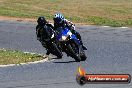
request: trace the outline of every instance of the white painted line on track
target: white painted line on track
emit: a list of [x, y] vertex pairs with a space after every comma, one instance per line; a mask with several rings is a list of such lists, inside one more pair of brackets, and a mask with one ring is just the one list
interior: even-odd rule
[[[117, 28], [125, 28], [123, 29], [128, 28], [130, 27], [128, 27], [114, 27]], [[102, 26], [100, 27], [104, 27], [107, 28], [112, 26]]]
[[109, 26], [100, 26], [103, 27], [111, 27]]
[[[30, 54], [35, 55], [36, 53], [27, 52], [23, 52], [26, 54]], [[40, 55], [42, 54], [37, 54]]]
[[121, 28], [129, 28], [127, 27], [118, 27]]
[[0, 67], [9, 67], [16, 66], [27, 65], [34, 64], [41, 63], [49, 61], [48, 58], [45, 58], [45, 59], [37, 61], [24, 63], [16, 64], [12, 64], [4, 65], [0, 65]]

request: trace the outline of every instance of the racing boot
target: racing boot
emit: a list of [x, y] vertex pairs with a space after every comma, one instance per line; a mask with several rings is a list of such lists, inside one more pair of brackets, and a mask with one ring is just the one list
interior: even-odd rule
[[49, 50], [47, 50], [46, 55], [49, 55], [50, 54]]
[[87, 47], [83, 45], [82, 46], [84, 50], [87, 50]]
[[87, 50], [86, 46], [84, 46], [82, 41], [81, 36], [77, 31], [73, 30], [72, 29], [72, 33], [76, 35], [78, 39], [79, 39], [82, 46], [83, 50]]
[[83, 43], [80, 35], [77, 31], [76, 33], [78, 38], [79, 39], [82, 46], [83, 50], [87, 50], [86, 45], [85, 47]]
[[83, 50], [87, 50], [87, 47], [85, 46], [84, 45], [81, 39], [80, 42], [82, 46]]

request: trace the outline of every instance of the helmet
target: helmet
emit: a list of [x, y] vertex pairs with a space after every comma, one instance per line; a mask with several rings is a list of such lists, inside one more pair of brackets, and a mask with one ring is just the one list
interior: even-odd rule
[[59, 13], [57, 13], [55, 14], [53, 19], [55, 23], [59, 23], [59, 24], [63, 22], [64, 18], [65, 17], [61, 14]]
[[47, 22], [45, 18], [41, 16], [41, 17], [38, 18], [37, 23], [40, 25], [45, 25]]

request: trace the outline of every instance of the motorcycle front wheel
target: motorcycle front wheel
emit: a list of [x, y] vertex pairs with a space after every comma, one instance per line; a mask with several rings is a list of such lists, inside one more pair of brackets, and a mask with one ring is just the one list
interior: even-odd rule
[[87, 57], [81, 45], [79, 48], [80, 58], [81, 56], [81, 61], [85, 61], [87, 58]]
[[52, 54], [57, 56], [57, 58], [62, 58], [63, 54], [62, 53], [60, 49], [59, 51], [59, 49], [55, 43], [49, 44], [52, 46], [48, 46], [49, 48], [49, 50]]
[[70, 44], [68, 45], [67, 46], [67, 50], [69, 51], [70, 55], [70, 56], [74, 58], [76, 62], [80, 62], [81, 60], [80, 55], [76, 53], [75, 52]]

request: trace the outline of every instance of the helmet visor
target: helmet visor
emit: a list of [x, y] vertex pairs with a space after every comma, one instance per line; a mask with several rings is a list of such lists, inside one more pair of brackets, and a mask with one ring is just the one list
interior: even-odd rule
[[54, 22], [57, 23], [62, 23], [62, 19], [60, 18], [54, 18]]

